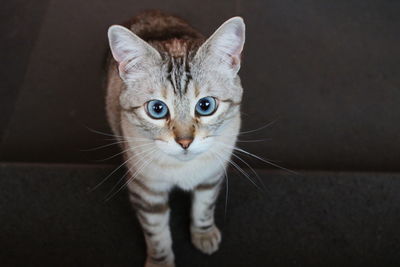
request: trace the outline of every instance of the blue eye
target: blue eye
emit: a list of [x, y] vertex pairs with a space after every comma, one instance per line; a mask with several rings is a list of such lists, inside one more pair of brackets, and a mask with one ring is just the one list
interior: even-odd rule
[[168, 109], [167, 105], [163, 102], [159, 100], [150, 100], [147, 104], [146, 106], [147, 112], [149, 116], [155, 119], [161, 119], [165, 118], [168, 114]]
[[217, 103], [215, 98], [213, 97], [203, 97], [205, 98], [201, 98], [197, 103], [195, 109], [197, 114], [201, 116], [208, 116], [212, 114], [216, 111], [217, 107]]

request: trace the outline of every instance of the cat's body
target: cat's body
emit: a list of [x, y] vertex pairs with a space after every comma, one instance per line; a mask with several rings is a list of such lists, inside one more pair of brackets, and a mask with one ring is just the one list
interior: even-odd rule
[[204, 253], [210, 254], [217, 251], [221, 236], [214, 222], [214, 206], [240, 126], [240, 105], [242, 90], [237, 72], [240, 66], [240, 56], [244, 41], [244, 24], [240, 18], [233, 18], [220, 27], [214, 35], [205, 42], [203, 36], [179, 18], [152, 11], [143, 13], [125, 25], [137, 35], [119, 26], [112, 26], [109, 31], [110, 45], [114, 58], [109, 64], [107, 90], [107, 114], [110, 125], [115, 135], [122, 139], [121, 145], [129, 175], [127, 183], [132, 204], [136, 209], [139, 220], [144, 230], [148, 254], [146, 266], [174, 266], [171, 236], [168, 224], [169, 218], [168, 193], [174, 186], [193, 193], [192, 218], [191, 231], [193, 244]]

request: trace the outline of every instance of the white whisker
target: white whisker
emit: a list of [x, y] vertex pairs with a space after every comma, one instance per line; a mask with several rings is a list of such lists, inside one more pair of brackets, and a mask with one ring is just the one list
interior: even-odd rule
[[117, 135], [103, 132], [97, 130], [91, 129], [92, 128], [86, 126], [87, 129], [92, 132], [102, 135], [112, 137], [114, 138], [110, 140], [133, 140], [137, 141], [141, 140], [146, 141], [146, 140], [148, 141], [150, 139], [142, 138], [138, 138], [126, 136]]
[[95, 130], [91, 128], [86, 126], [86, 128], [90, 131], [98, 134], [112, 137], [116, 137], [125, 138], [124, 136], [117, 135], [103, 132], [96, 130]]
[[294, 171], [281, 166], [269, 160], [267, 160], [249, 152], [245, 150], [238, 148], [239, 147], [229, 145], [222, 142], [219, 143], [225, 146], [230, 148], [247, 155], [255, 158], [263, 162], [278, 168], [289, 172], [293, 174], [298, 175], [298, 173]]
[[258, 131], [259, 131], [268, 127], [275, 123], [278, 120], [276, 119], [274, 120], [273, 121], [266, 124], [265, 125], [260, 127], [253, 130], [246, 131], [242, 132], [239, 132], [239, 135], [244, 134], [252, 133]]
[[138, 138], [128, 137], [126, 138], [117, 137], [113, 138], [106, 138], [103, 140], [108, 141], [114, 141], [118, 140], [129, 141], [133, 141], [137, 142], [144, 141], [150, 141], [153, 139], [142, 138]]
[[109, 201], [111, 199], [117, 194], [124, 188], [133, 180], [139, 175], [140, 171], [141, 171], [147, 166], [154, 160], [154, 158], [151, 160], [147, 162], [145, 161], [149, 160], [151, 155], [156, 149], [154, 149], [142, 157], [140, 162], [142, 162], [142, 163], [138, 169], [128, 178], [126, 182], [122, 183], [124, 184], [118, 188], [115, 192], [111, 194], [111, 193], [116, 187], [126, 176], [128, 174], [132, 171], [133, 167], [133, 166], [130, 168], [128, 170], [125, 174], [118, 182], [110, 191], [110, 192], [105, 200], [105, 201]]
[[126, 142], [130, 142], [127, 140], [121, 140], [116, 142], [115, 142], [108, 144], [107, 144], [93, 148], [87, 149], [82, 149], [81, 151], [87, 152], [88, 151], [93, 151], [108, 147], [118, 144], [124, 143]]
[[[232, 136], [233, 137], [239, 136], [245, 134], [253, 133], [254, 132], [259, 131], [268, 127], [275, 123], [278, 119], [276, 119], [271, 122], [267, 123], [267, 124], [255, 129], [246, 131], [240, 132], [237, 134], [228, 135], [222, 134], [221, 135], [219, 134], [209, 135], [209, 137], [217, 137], [219, 136], [228, 137]], [[266, 140], [268, 140], [267, 138]]]
[[106, 161], [108, 160], [116, 157], [130, 150], [134, 150], [140, 147], [149, 146], [149, 145], [153, 145], [153, 143], [149, 143], [140, 145], [136, 146], [130, 147], [129, 148], [122, 151], [116, 154], [106, 158], [105, 159], [97, 160], [95, 161], [100, 162]]
[[272, 140], [271, 138], [266, 138], [266, 139], [250, 140], [237, 140], [237, 142], [247, 143], [256, 142], [262, 142]]
[[[107, 195], [105, 201], [109, 201], [108, 200], [110, 196], [110, 195], [114, 195], [112, 193], [115, 188], [120, 184], [135, 166], [133, 164], [125, 173], [117, 182], [111, 189], [109, 193]], [[138, 163], [144, 163], [146, 158], [147, 157], [156, 150], [154, 148], [146, 151], [147, 153], [141, 157], [138, 161]]]
[[137, 153], [139, 154], [134, 154], [134, 155], [130, 157], [117, 167], [109, 174], [99, 182], [96, 186], [91, 189], [90, 188], [90, 192], [92, 192], [98, 188], [100, 186], [110, 177], [118, 170], [123, 166], [130, 160], [139, 155], [144, 153], [145, 152], [149, 151], [150, 149]]
[[247, 166], [254, 174], [257, 179], [260, 183], [263, 189], [263, 190], [265, 194], [265, 185], [260, 177], [256, 171], [249, 164], [240, 157], [233, 152], [232, 155], [233, 156], [239, 160]]
[[[233, 166], [249, 180], [256, 188], [262, 191], [260, 187], [251, 179], [250, 175], [246, 172], [238, 165], [233, 161], [232, 160], [228, 158], [224, 158], [219, 154], [221, 156], [221, 158], [225, 160]], [[214, 153], [218, 153], [214, 151]]]

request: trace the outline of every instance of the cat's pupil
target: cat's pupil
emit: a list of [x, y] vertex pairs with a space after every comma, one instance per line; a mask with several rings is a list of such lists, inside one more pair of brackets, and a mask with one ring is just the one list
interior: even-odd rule
[[163, 105], [161, 103], [157, 103], [153, 105], [153, 111], [157, 113], [161, 113], [163, 109]]
[[204, 111], [207, 111], [209, 108], [211, 104], [209, 100], [202, 100], [199, 104], [200, 108]]

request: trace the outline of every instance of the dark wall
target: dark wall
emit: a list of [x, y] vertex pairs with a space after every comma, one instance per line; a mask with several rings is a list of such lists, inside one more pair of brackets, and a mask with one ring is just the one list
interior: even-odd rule
[[253, 153], [277, 161], [285, 167], [309, 169], [400, 170], [400, 48], [400, 2], [363, 0], [355, 1], [265, 1], [258, 0], [216, 1], [158, 1], [77, 1], [36, 1], [34, 6], [26, 0], [8, 2], [2, 9], [2, 51], [4, 62], [1, 66], [1, 90], [0, 161], [91, 162], [119, 152], [115, 146], [86, 153], [80, 150], [107, 144], [106, 137], [89, 131], [87, 127], [109, 133], [104, 114], [104, 91], [102, 87], [102, 68], [106, 47], [106, 31], [108, 26], [123, 21], [144, 9], [157, 8], [180, 15], [206, 34], [210, 34], [225, 20], [235, 15], [243, 16], [247, 25], [247, 38], [241, 75], [245, 90], [243, 109], [243, 131], [255, 129], [275, 120], [271, 126], [242, 136], [242, 140], [271, 138], [263, 142], [244, 142], [238, 144]]

